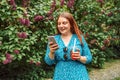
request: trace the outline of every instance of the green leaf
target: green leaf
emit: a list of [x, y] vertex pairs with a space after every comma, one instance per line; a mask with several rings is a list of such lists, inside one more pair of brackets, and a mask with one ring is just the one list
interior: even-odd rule
[[19, 54], [17, 59], [20, 60], [22, 59], [22, 55]]

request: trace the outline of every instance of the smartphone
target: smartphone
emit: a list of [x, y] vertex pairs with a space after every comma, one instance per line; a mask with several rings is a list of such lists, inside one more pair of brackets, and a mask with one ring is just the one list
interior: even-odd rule
[[54, 42], [52, 43], [57, 44], [56, 40], [55, 40], [54, 36], [48, 36], [48, 41], [50, 42]]

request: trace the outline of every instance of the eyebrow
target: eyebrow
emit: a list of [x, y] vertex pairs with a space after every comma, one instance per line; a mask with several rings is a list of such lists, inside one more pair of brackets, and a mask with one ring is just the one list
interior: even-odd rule
[[67, 21], [61, 21], [59, 22], [58, 20], [58, 23], [65, 22], [69, 22]]

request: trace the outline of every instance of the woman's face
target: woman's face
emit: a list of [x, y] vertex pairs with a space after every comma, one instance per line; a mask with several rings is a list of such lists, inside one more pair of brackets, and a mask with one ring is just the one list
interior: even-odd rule
[[62, 35], [66, 34], [71, 33], [70, 27], [71, 27], [69, 20], [63, 17], [59, 17], [57, 26], [59, 31]]

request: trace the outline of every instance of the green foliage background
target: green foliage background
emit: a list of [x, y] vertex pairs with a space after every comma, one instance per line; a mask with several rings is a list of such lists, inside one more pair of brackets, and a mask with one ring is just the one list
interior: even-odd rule
[[[93, 60], [91, 64], [89, 64], [93, 67], [102, 68], [104, 64], [104, 62], [112, 58], [119, 58], [120, 56], [120, 5], [120, 1], [118, 0], [59, 0], [24, 0], [16, 0], [12, 3], [8, 2], [12, 0], [4, 0], [0, 1], [0, 68], [0, 79], [23, 80], [43, 80], [48, 77], [50, 77], [54, 73], [48, 72], [52, 70], [54, 66], [50, 68], [49, 66], [45, 64], [44, 59], [45, 52], [47, 43], [47, 36], [50, 35], [55, 34], [56, 30], [56, 19], [59, 13], [65, 11], [71, 12], [73, 15], [78, 24], [80, 29], [82, 30], [91, 50], [93, 56]], [[24, 24], [20, 22], [20, 18], [29, 21]], [[5, 61], [9, 56], [11, 60], [10, 62], [5, 64]], [[38, 16], [42, 17], [42, 18], [35, 20], [36, 16]], [[18, 36], [19, 33], [23, 33], [22, 38]], [[13, 50], [16, 50], [20, 53], [17, 53]], [[69, 4], [67, 3], [71, 1], [74, 1], [70, 3]], [[62, 4], [62, 1], [64, 1], [64, 4]], [[6, 54], [10, 54], [7, 57]], [[23, 4], [23, 2], [25, 3], [27, 4]]]

